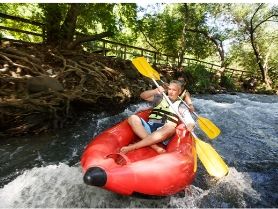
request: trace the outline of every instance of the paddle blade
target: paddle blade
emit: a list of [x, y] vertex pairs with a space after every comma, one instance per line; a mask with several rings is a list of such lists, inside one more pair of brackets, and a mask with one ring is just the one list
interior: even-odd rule
[[151, 67], [151, 66], [144, 57], [138, 57], [132, 60], [132, 62], [133, 64], [140, 73], [145, 76], [156, 80], [160, 80], [160, 76], [158, 72]]
[[213, 122], [206, 118], [202, 117], [199, 116], [197, 121], [199, 125], [199, 126], [206, 134], [210, 139], [213, 139], [217, 137], [221, 132], [220, 130]]
[[220, 156], [214, 149], [212, 146], [204, 142], [197, 138], [195, 138], [197, 154], [202, 163], [209, 174], [209, 175], [220, 178], [224, 176], [228, 173], [229, 169], [225, 162], [223, 160]]

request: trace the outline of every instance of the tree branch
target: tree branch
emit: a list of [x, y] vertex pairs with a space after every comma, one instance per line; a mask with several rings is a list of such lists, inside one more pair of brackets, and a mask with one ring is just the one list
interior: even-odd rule
[[253, 28], [253, 32], [255, 32], [256, 29], [262, 24], [266, 22], [273, 22], [271, 21], [276, 22], [278, 21], [274, 20], [270, 20], [270, 18], [274, 17], [278, 17], [278, 13], [277, 15], [275, 14], [274, 14], [270, 16], [265, 19], [259, 23]]
[[254, 18], [256, 14], [264, 4], [262, 2], [255, 11], [252, 16], [250, 22], [252, 27], [252, 23]]
[[72, 49], [76, 47], [76, 46], [81, 44], [81, 43], [97, 40], [103, 38], [108, 37], [113, 35], [113, 33], [109, 31], [89, 36], [82, 36], [78, 38], [70, 44], [69, 43], [68, 49]]
[[149, 40], [145, 34], [141, 29], [140, 27], [139, 29], [140, 31], [143, 35], [146, 41], [152, 48], [158, 52], [160, 51], [155, 47], [155, 46], [151, 44]]
[[195, 33], [199, 33], [203, 35], [209, 39], [211, 41], [212, 41], [217, 48], [217, 50], [220, 56], [221, 60], [221, 66], [224, 65], [224, 51], [222, 41], [219, 39], [215, 38], [211, 35], [209, 35], [207, 31], [200, 30], [196, 29], [185, 29], [184, 31], [194, 32]]

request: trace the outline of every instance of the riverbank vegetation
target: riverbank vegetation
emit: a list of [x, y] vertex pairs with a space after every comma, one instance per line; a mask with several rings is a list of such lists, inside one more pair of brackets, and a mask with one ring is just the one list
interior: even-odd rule
[[[77, 112], [90, 109], [95, 112], [108, 111], [116, 113], [121, 110], [129, 103], [140, 101], [138, 96], [143, 89], [151, 88], [151, 82], [137, 73], [129, 60], [115, 57], [103, 56], [96, 50], [96, 41], [104, 38], [154, 51], [158, 54], [165, 54], [175, 57], [177, 61], [175, 65], [165, 62], [164, 64], [152, 63], [166, 82], [181, 75], [185, 78], [188, 90], [192, 93], [221, 93], [239, 91], [257, 93], [277, 93], [278, 81], [278, 53], [276, 49], [278, 45], [278, 10], [275, 5], [263, 4], [156, 4], [149, 7], [150, 11], [135, 4], [21, 4], [1, 3], [0, 7], [1, 11], [0, 28], [5, 29], [0, 32], [1, 41], [0, 56], [0, 135], [19, 135], [29, 133], [38, 133], [53, 128], [60, 128], [73, 119]], [[212, 70], [200, 63], [185, 63], [186, 58], [190, 58], [218, 64], [219, 70]], [[248, 76], [234, 76], [227, 74], [227, 68], [234, 68], [244, 71]], [[28, 19], [31, 24], [23, 24], [8, 18], [6, 14]], [[143, 54], [151, 60], [155, 59], [150, 54]], [[32, 31], [33, 35], [22, 32], [24, 30]], [[36, 32], [42, 28], [41, 35]]]

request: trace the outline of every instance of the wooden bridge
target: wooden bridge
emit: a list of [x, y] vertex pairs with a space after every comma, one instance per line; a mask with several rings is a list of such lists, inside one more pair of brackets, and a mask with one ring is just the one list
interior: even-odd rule
[[[104, 55], [104, 56], [117, 57], [130, 60], [135, 57], [142, 56], [146, 57], [150, 63], [163, 66], [165, 65], [172, 66], [177, 66], [178, 62], [178, 57], [173, 56], [142, 48], [124, 44], [104, 39], [94, 41], [90, 42], [90, 46], [88, 49], [90, 52], [97, 53]], [[23, 18], [0, 13], [0, 18], [7, 20], [28, 24], [32, 25], [34, 31], [27, 31], [12, 27], [7, 27], [0, 24], [0, 28], [3, 31], [8, 31], [9, 34], [15, 33], [18, 34], [23, 34], [26, 36], [19, 40], [9, 37], [1, 37], [2, 40], [6, 40], [15, 41], [26, 43], [40, 44], [44, 43], [45, 39], [45, 24], [39, 22], [33, 21]], [[199, 60], [185, 57], [182, 63], [182, 67], [187, 67], [193, 65], [200, 64], [206, 67], [207, 70], [215, 73], [220, 72], [223, 70], [220, 65]], [[224, 75], [234, 79], [236, 81], [243, 78], [245, 79], [252, 76], [249, 72], [232, 68], [224, 68]]]

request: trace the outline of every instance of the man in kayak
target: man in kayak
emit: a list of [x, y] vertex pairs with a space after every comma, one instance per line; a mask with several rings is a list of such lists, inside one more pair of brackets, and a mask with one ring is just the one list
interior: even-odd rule
[[[165, 152], [165, 150], [156, 144], [162, 142], [175, 133], [175, 128], [179, 121], [179, 119], [175, 112], [170, 106], [162, 94], [165, 90], [161, 85], [157, 88], [152, 90], [148, 90], [141, 93], [140, 97], [143, 99], [152, 103], [154, 107], [149, 117], [148, 122], [144, 121], [143, 119], [136, 115], [132, 115], [128, 118], [128, 122], [131, 127], [136, 135], [140, 137], [142, 140], [134, 144], [122, 147], [120, 151], [122, 153], [126, 153], [133, 150], [141, 148], [146, 146], [150, 146], [159, 153]], [[168, 96], [176, 110], [178, 110], [187, 123], [186, 126], [188, 131], [192, 131], [195, 125], [195, 122], [191, 116], [187, 108], [178, 97], [182, 91], [182, 85], [180, 81], [174, 80], [169, 83], [167, 93], [168, 91]], [[190, 102], [189, 106], [193, 106]]]

